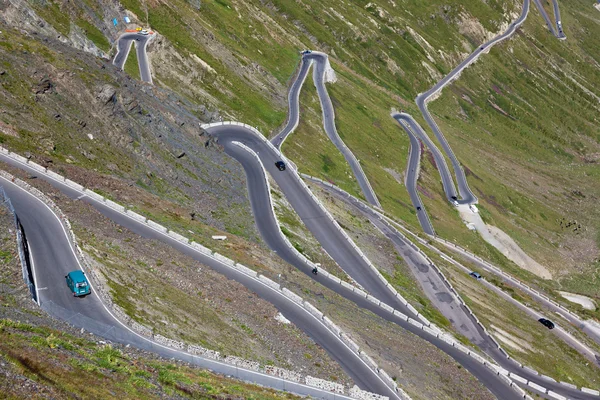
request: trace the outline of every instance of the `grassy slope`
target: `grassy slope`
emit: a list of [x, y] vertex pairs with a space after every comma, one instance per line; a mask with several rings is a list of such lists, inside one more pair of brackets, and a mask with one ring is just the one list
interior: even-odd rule
[[16, 244], [13, 217], [4, 207], [0, 208], [0, 397], [10, 399], [75, 398], [111, 399], [115, 398], [130, 399], [187, 398], [230, 398], [269, 399], [296, 398], [290, 394], [259, 387], [228, 378], [182, 363], [164, 360], [133, 348], [107, 345], [98, 338], [48, 316], [31, 300], [29, 292], [24, 283]]
[[[44, 398], [50, 393], [53, 398], [69, 398], [73, 396], [98, 399], [108, 399], [118, 397], [122, 399], [148, 399], [169, 397], [186, 398], [214, 398], [218, 396], [266, 399], [296, 398], [292, 395], [255, 386], [182, 364], [147, 358], [129, 350], [127, 352], [42, 325], [38, 326], [14, 321], [9, 319], [0, 319], [0, 357], [3, 361], [3, 370], [10, 373], [11, 378], [4, 374], [0, 374], [0, 388], [5, 398]], [[36, 385], [39, 397], [25, 388]], [[16, 382], [27, 384], [22, 386]]]
[[132, 44], [129, 54], [124, 66], [124, 71], [129, 74], [132, 78], [140, 79], [140, 75], [137, 57], [136, 46], [135, 44]]
[[[552, 269], [559, 276], [575, 272], [574, 277], [562, 281], [567, 289], [597, 296], [597, 291], [582, 282], [597, 265], [597, 251], [600, 244], [600, 217], [597, 212], [597, 199], [600, 195], [596, 182], [600, 177], [597, 161], [600, 148], [597, 122], [598, 98], [585, 92], [579, 85], [593, 92], [600, 82], [597, 72], [598, 55], [591, 49], [599, 45], [600, 24], [582, 10], [590, 6], [586, 2], [560, 4], [568, 41], [556, 41], [543, 26], [536, 10], [532, 12], [522, 32], [515, 38], [501, 45], [464, 73], [430, 108], [461, 162], [471, 171], [469, 183], [480, 198], [483, 218], [507, 232], [532, 256]], [[583, 226], [579, 232], [563, 228], [560, 223], [564, 216], [565, 222], [574, 221]], [[454, 228], [440, 226], [437, 232], [452, 238]], [[504, 110], [505, 114], [493, 108], [493, 103]]]
[[[429, 254], [443, 270], [465, 301], [473, 310], [480, 320], [510, 355], [525, 365], [533, 368], [541, 373], [563, 381], [572, 383], [579, 386], [596, 387], [600, 374], [600, 369], [590, 366], [588, 361], [556, 335], [527, 314], [516, 307], [495, 293], [487, 289], [477, 281], [453, 267], [434, 254]], [[500, 340], [498, 331], [505, 338], [507, 332], [518, 347], [513, 347]], [[533, 303], [525, 297], [521, 297], [522, 293], [508, 290], [514, 297], [524, 303]]]

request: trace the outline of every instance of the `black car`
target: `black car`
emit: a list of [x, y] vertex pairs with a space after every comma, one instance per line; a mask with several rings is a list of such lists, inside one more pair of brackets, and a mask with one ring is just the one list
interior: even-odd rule
[[555, 326], [553, 322], [549, 320], [544, 318], [540, 318], [538, 321], [549, 329], [554, 329]]
[[420, 211], [421, 209], [421, 208], [419, 205], [417, 208], [417, 211]]
[[280, 171], [284, 171], [286, 168], [286, 166], [284, 162], [282, 161], [277, 161], [275, 164], [275, 165]]

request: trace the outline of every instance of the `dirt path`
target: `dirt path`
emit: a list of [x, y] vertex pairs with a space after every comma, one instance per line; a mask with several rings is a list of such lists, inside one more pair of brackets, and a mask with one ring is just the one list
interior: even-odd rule
[[482, 237], [486, 241], [497, 249], [510, 260], [520, 267], [535, 274], [544, 279], [552, 279], [552, 275], [548, 269], [540, 264], [525, 253], [513, 239], [497, 227], [485, 224], [478, 213], [472, 212], [468, 205], [459, 205], [458, 208], [461, 218], [468, 226], [474, 228]]

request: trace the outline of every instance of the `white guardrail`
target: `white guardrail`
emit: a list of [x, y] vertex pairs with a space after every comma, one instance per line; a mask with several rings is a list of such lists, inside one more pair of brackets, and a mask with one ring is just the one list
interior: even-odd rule
[[[470, 356], [480, 363], [487, 367], [499, 376], [503, 376], [507, 379], [507, 384], [520, 394], [522, 393], [523, 398], [530, 399], [528, 395], [512, 381], [517, 377], [525, 381], [526, 386], [530, 381], [506, 370], [496, 364], [491, 362], [460, 343], [450, 335], [444, 332], [439, 328], [428, 321], [421, 315], [400, 295], [395, 290], [376, 269], [358, 248], [316, 197], [310, 190], [304, 181], [296, 174], [292, 174], [299, 180], [310, 195], [320, 206], [328, 217], [353, 245], [371, 268], [375, 269], [378, 275], [404, 304], [411, 310], [420, 321], [413, 319], [383, 303], [379, 302], [378, 306], [384, 310], [393, 314], [408, 322], [431, 335], [437, 337]], [[264, 282], [265, 277], [258, 277], [256, 272], [240, 264], [226, 258], [195, 242], [190, 242], [185, 245], [187, 245], [203, 254], [223, 263], [223, 259], [227, 260], [224, 264], [256, 279], [263, 278], [258, 281]], [[76, 239], [65, 216], [51, 200], [41, 192], [22, 181], [16, 178], [15, 182], [20, 182], [50, 205], [57, 211], [67, 226], [73, 242], [79, 253], [81, 259], [90, 271], [94, 271], [86, 262], [83, 253], [77, 244]], [[254, 134], [263, 139], [274, 151], [279, 152], [256, 128], [246, 124], [231, 122], [220, 122], [201, 126], [206, 129], [212, 126], [233, 125], [243, 126]], [[170, 237], [166, 232], [171, 232], [167, 228], [163, 227], [144, 217], [129, 210], [122, 212], [119, 205], [117, 211], [151, 227], [153, 223], [160, 226], [159, 232], [163, 232]], [[48, 170], [44, 168], [45, 173], [48, 177], [64, 183], [68, 186], [85, 194], [83, 186], [69, 180], [55, 173], [48, 174]], [[322, 320], [327, 327], [334, 332], [339, 328], [333, 324], [328, 326], [324, 315], [308, 302], [303, 301], [302, 305], [308, 311], [316, 317]], [[169, 346], [180, 349], [182, 345], [187, 349], [190, 354], [198, 354], [190, 351], [196, 349], [202, 349], [194, 351], [200, 352], [205, 351], [209, 354], [213, 354], [211, 350], [196, 346], [188, 345], [168, 339]], [[394, 388], [401, 398], [411, 398], [392, 380], [386, 381], [387, 374], [382, 370], [377, 367], [376, 371], [380, 377]], [[367, 298], [367, 293], [337, 278], [323, 270], [320, 273], [342, 285]], [[118, 316], [125, 321], [131, 321], [130, 326], [135, 329], [141, 334], [148, 333], [149, 329], [131, 320], [125, 313], [121, 311]], [[37, 171], [41, 172], [43, 170], [29, 165], [34, 163], [12, 152], [7, 152], [9, 157], [26, 165]], [[345, 342], [352, 342], [348, 347], [354, 350], [357, 349], [359, 354], [364, 354], [355, 343], [351, 341], [348, 335], [340, 331], [339, 338]], [[325, 185], [330, 187], [354, 199], [364, 207], [369, 207], [343, 190], [326, 182], [320, 181]], [[434, 267], [457, 296], [471, 314], [472, 312], [436, 266], [432, 263]], [[580, 388], [583, 393], [600, 396], [600, 392], [596, 390], [587, 388]], [[284, 296], [288, 296], [291, 291], [281, 289], [277, 283], [273, 282], [273, 286], [268, 286], [280, 291]], [[306, 376], [305, 383], [309, 385], [322, 381], [315, 378]], [[365, 397], [363, 398], [381, 399], [381, 396], [367, 392], [361, 391], [366, 396], [368, 395], [376, 397]], [[389, 222], [387, 217], [376, 210], [373, 210], [379, 217], [382, 221]], [[413, 243], [412, 247], [418, 251], [430, 262], [429, 258], [416, 246]], [[7, 177], [7, 179], [15, 179], [4, 171], [0, 171], [0, 175]], [[288, 297], [293, 301], [298, 301], [299, 296]], [[103, 197], [102, 203], [111, 208], [111, 204], [107, 203]], [[332, 386], [326, 385], [327, 388], [316, 386], [325, 390], [330, 390]], [[510, 358], [505, 352], [494, 339], [494, 341], [508, 358]], [[315, 265], [307, 259], [301, 255], [309, 265]], [[349, 389], [348, 392], [358, 393], [357, 389]], [[106, 292], [103, 297], [110, 299], [109, 295]], [[6, 151], [0, 147], [0, 152], [6, 154]], [[551, 391], [544, 388], [546, 393], [550, 395]], [[216, 359], [227, 362], [227, 359], [217, 358]], [[217, 351], [215, 357], [221, 357]], [[570, 384], [560, 382], [566, 386]], [[109, 299], [109, 305], [113, 303]], [[318, 178], [311, 178], [318, 181]], [[422, 238], [417, 238], [424, 242]], [[559, 395], [552, 392], [555, 396]], [[289, 376], [294, 376], [293, 373]]]
[[[434, 269], [442, 279], [457, 300], [469, 313], [501, 352], [508, 358], [511, 358], [507, 353], [480, 322], [470, 308], [465, 302], [443, 273], [420, 248], [412, 243], [405, 235], [398, 231], [392, 223], [399, 226], [405, 231], [409, 233], [423, 244], [427, 245], [426, 241], [395, 222], [355, 197], [336, 186], [315, 177], [305, 174], [300, 174], [305, 178], [318, 183], [326, 187], [339, 193], [345, 197], [354, 201], [360, 208], [369, 208], [377, 215], [379, 220], [400, 235], [405, 241], [427, 261], [430, 267]], [[540, 294], [508, 274], [486, 261], [475, 255], [471, 255], [479, 261], [487, 265], [502, 275], [509, 278], [513, 281], [521, 284], [530, 290]], [[544, 375], [522, 364], [517, 364], [522, 368], [547, 380], [557, 382], [552, 378]], [[578, 389], [585, 393], [600, 396], [600, 391], [583, 387]], [[578, 316], [545, 296], [541, 296], [570, 314], [576, 317]], [[435, 240], [450, 245], [465, 252], [465, 250], [454, 244], [439, 238], [435, 236]], [[481, 356], [469, 350], [471, 356], [475, 358], [482, 363], [488, 363]], [[511, 378], [516, 376], [522, 380], [514, 379], [527, 385], [531, 382], [513, 373], [509, 373]], [[508, 376], [509, 372], [498, 366], [496, 366], [498, 374]], [[549, 396], [553, 397], [558, 399], [560, 395], [544, 388]], [[573, 389], [577, 389], [577, 386], [561, 381], [560, 384]], [[442, 254], [442, 257], [451, 262], [456, 262], [456, 261]], [[531, 387], [536, 388], [536, 386], [528, 385]]]
[[[365, 391], [357, 387], [347, 388], [339, 384], [307, 375], [303, 378], [299, 373], [272, 366], [262, 366], [255, 362], [231, 356], [222, 356], [219, 352], [202, 347], [170, 339], [157, 334], [153, 334], [151, 329], [134, 321], [114, 303], [103, 285], [99, 272], [87, 262], [86, 258], [77, 241], [67, 217], [51, 199], [36, 188], [4, 171], [0, 170], [0, 175], [33, 194], [45, 203], [57, 214], [64, 225], [76, 250], [79, 260], [89, 273], [89, 277], [94, 280], [95, 286], [102, 299], [119, 319], [140, 335], [150, 338], [160, 344], [195, 355], [232, 364], [239, 367], [261, 372], [335, 393], [346, 394], [357, 399], [374, 400], [382, 400], [388, 397]], [[354, 341], [327, 317], [302, 298], [286, 288], [281, 288], [279, 284], [241, 264], [235, 262], [154, 222], [96, 193], [57, 174], [14, 153], [8, 152], [9, 157], [73, 189], [77, 190], [94, 200], [138, 222], [142, 223], [195, 250], [220, 262], [224, 265], [247, 275], [300, 305], [319, 320], [357, 355], [362, 358], [363, 353]], [[404, 400], [411, 399], [380, 367], [369, 365], [380, 377], [388, 385]], [[8, 154], [4, 149], [0, 148], [1, 153]]]
[[[372, 301], [381, 308], [395, 315], [435, 337], [440, 338], [485, 365], [499, 375], [499, 371], [505, 371], [504, 369], [490, 362], [458, 342], [450, 335], [426, 319], [393, 288], [350, 238], [316, 196], [311, 191], [297, 172], [292, 175], [296, 178], [311, 197], [321, 208], [328, 218], [344, 236], [376, 274], [394, 294], [420, 321], [411, 318], [386, 304], [379, 301], [360, 289], [343, 281], [321, 269], [321, 274], [347, 288]], [[201, 125], [204, 130], [215, 126], [236, 125], [246, 128], [263, 141], [277, 154], [281, 154], [258, 130], [249, 125], [232, 121], [214, 123]], [[293, 247], [285, 235], [280, 231], [281, 236], [289, 248], [312, 269], [317, 266]], [[238, 142], [231, 142], [244, 149], [254, 156], [262, 166], [262, 162], [254, 151], [242, 143]], [[263, 171], [268, 189], [270, 203], [275, 220], [277, 220], [273, 205], [269, 183], [263, 165]], [[340, 189], [319, 179], [302, 174], [338, 190], [351, 198], [351, 195]], [[514, 385], [508, 377], [511, 386], [518, 392], [523, 390]], [[441, 275], [441, 271], [427, 258], [427, 259]], [[461, 299], [461, 303], [465, 305], [471, 314], [472, 312]], [[506, 354], [504, 351], [494, 339], [495, 344]], [[423, 254], [417, 246], [411, 245], [417, 250]], [[487, 334], [488, 331], [477, 321]], [[452, 291], [458, 295], [452, 286]], [[443, 280], [448, 280], [442, 275]]]

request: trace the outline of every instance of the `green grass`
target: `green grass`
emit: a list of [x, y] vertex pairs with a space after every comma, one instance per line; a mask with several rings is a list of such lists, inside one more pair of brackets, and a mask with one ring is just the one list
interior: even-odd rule
[[[582, 90], [570, 77], [593, 90], [600, 82], [592, 58], [598, 58], [596, 53], [588, 52], [590, 46], [597, 45], [600, 28], [578, 10], [586, 6], [583, 2], [561, 4], [564, 25], [568, 31], [568, 41], [558, 41], [541, 26], [537, 13], [531, 14], [524, 28], [531, 39], [520, 35], [498, 46], [462, 74], [461, 78], [444, 91], [442, 97], [430, 105], [430, 109], [461, 162], [472, 172], [468, 176], [470, 186], [479, 197], [484, 219], [508, 233], [528, 254], [560, 275], [580, 269], [592, 270], [594, 259], [582, 256], [584, 251], [572, 247], [576, 241], [597, 248], [600, 244], [598, 237], [599, 217], [593, 199], [599, 195], [598, 186], [593, 184], [600, 176], [597, 166], [585, 160], [600, 149], [596, 119], [598, 111], [597, 100]], [[584, 231], [577, 233], [561, 228], [559, 222], [564, 216], [569, 221], [576, 220], [584, 226]], [[452, 238], [455, 232], [451, 225], [435, 227], [442, 236]], [[492, 103], [504, 110], [509, 117], [493, 108]], [[578, 204], [568, 208], [564, 204]]]
[[68, 7], [63, 5], [59, 2], [54, 0], [40, 2], [36, 1], [30, 3], [33, 7], [39, 16], [49, 23], [60, 33], [66, 36], [68, 36], [70, 32], [70, 24], [71, 22]]
[[84, 19], [78, 19], [77, 23], [84, 31], [86, 35], [97, 47], [106, 52], [110, 51], [110, 43], [106, 37], [96, 26], [92, 24], [88, 21]]
[[[540, 372], [556, 379], [582, 386], [598, 388], [599, 369], [590, 366], [588, 361], [553, 332], [542, 326], [533, 318], [461, 271], [450, 266], [434, 254], [435, 262], [441, 266], [449, 280], [486, 328], [494, 334], [495, 330], [492, 325], [508, 333], [516, 338], [521, 350], [504, 343], [495, 335], [501, 345], [515, 360]], [[532, 303], [516, 292], [511, 293], [518, 300], [523, 300], [527, 303]]]
[[135, 43], [133, 43], [124, 66], [124, 71], [132, 77], [136, 79], [140, 79], [140, 74]]
[[[14, 374], [21, 374], [52, 390], [61, 397], [79, 397], [100, 399], [119, 398], [127, 399], [152, 398], [163, 398], [167, 395], [188, 398], [209, 398], [234, 396], [251, 399], [265, 399], [297, 398], [293, 395], [256, 386], [220, 376], [204, 370], [170, 362], [150, 360], [137, 353], [132, 356], [110, 345], [102, 345], [88, 339], [82, 339], [51, 328], [15, 322], [9, 319], [0, 319], [0, 356], [9, 362], [3, 366]], [[0, 380], [3, 395], [9, 398], [20, 398], [31, 393], [17, 385], [11, 384], [7, 385]]]

